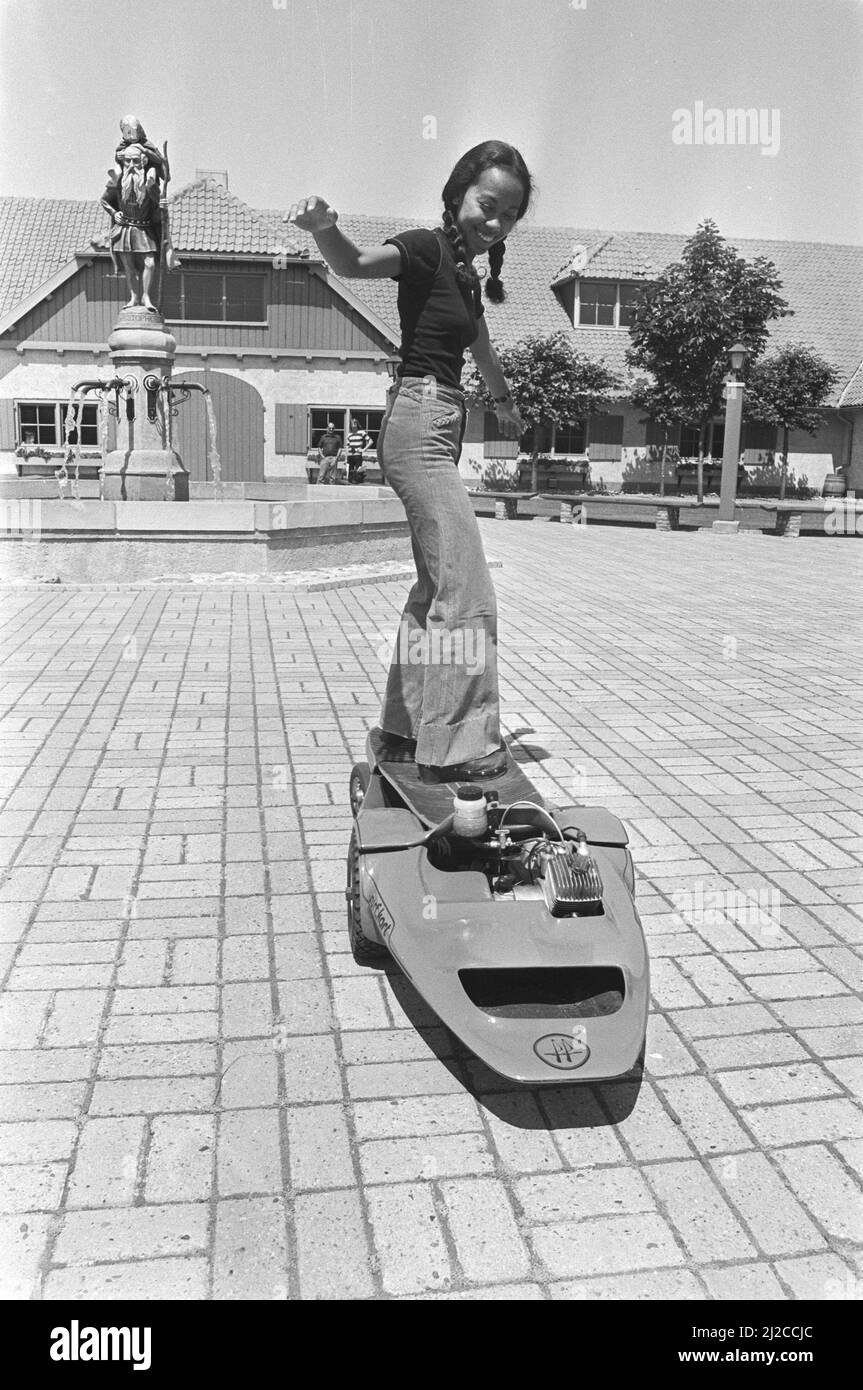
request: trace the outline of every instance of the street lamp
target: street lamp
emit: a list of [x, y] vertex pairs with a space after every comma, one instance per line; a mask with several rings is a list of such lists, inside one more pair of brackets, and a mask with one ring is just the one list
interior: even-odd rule
[[397, 357], [395, 358], [387, 358], [385, 363], [388, 377], [393, 381], [397, 380], [398, 367], [400, 366], [401, 359]]
[[742, 370], [749, 352], [745, 344], [738, 341], [728, 350], [731, 370], [726, 378], [725, 399], [725, 425], [718, 520], [713, 523], [713, 530], [732, 534], [738, 532], [739, 524], [734, 518], [738, 467], [740, 451], [744, 385], [738, 375]]

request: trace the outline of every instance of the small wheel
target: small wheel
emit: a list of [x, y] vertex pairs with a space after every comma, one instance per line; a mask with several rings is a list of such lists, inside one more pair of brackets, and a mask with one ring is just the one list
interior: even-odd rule
[[356, 817], [361, 807], [370, 782], [370, 769], [368, 763], [359, 763], [354, 766], [351, 772], [349, 784], [349, 801], [352, 813]]
[[369, 940], [362, 930], [360, 910], [360, 894], [359, 881], [360, 869], [356, 830], [352, 831], [348, 849], [346, 894], [348, 931], [352, 954], [358, 965], [378, 965], [390, 954], [382, 944]]

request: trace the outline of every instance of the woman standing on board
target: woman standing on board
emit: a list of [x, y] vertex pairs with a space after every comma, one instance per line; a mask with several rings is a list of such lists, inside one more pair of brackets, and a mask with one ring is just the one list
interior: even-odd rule
[[[509, 755], [501, 740], [496, 652], [497, 632], [496, 597], [472, 506], [457, 466], [467, 416], [460, 380], [468, 347], [494, 400], [498, 420], [509, 433], [522, 433], [523, 426], [488, 334], [474, 257], [489, 253], [486, 295], [495, 302], [504, 299], [501, 272], [506, 237], [527, 211], [534, 184], [520, 153], [509, 144], [487, 140], [461, 156], [444, 186], [442, 226], [433, 230], [420, 228], [388, 237], [382, 246], [360, 249], [337, 228], [338, 212], [316, 195], [292, 205], [287, 219], [312, 233], [323, 256], [337, 274], [351, 278], [396, 278], [402, 339], [398, 379], [388, 393], [388, 406], [377, 449], [385, 479], [402, 501], [409, 521], [417, 578], [405, 605], [382, 708], [378, 751], [382, 761], [416, 761], [422, 780], [436, 782], [494, 777], [505, 770]], [[424, 643], [425, 659], [421, 664], [407, 657]]]

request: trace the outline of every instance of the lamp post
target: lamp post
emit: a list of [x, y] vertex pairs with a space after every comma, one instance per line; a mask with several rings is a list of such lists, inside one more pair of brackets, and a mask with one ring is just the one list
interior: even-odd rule
[[397, 374], [401, 359], [398, 357], [386, 359], [385, 363], [388, 377], [393, 381], [397, 380]]
[[725, 398], [725, 425], [719, 508], [718, 518], [713, 524], [713, 531], [735, 534], [740, 526], [734, 518], [738, 467], [740, 452], [741, 430], [744, 389], [743, 381], [738, 377], [748, 356], [748, 348], [741, 342], [736, 342], [729, 351], [731, 370], [726, 379]]

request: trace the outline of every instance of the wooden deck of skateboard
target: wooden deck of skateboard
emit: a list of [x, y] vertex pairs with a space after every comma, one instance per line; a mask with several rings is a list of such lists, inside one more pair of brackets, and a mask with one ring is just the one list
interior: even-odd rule
[[[378, 757], [379, 741], [370, 732], [367, 742], [369, 768], [376, 768], [405, 804], [427, 827], [437, 825], [452, 812], [454, 794], [458, 786], [468, 784], [464, 779], [448, 783], [427, 783], [421, 780], [417, 763], [389, 762]], [[545, 806], [544, 798], [533, 786], [507, 749], [509, 755], [506, 768], [499, 776], [482, 779], [469, 784], [479, 786], [485, 793], [494, 792], [503, 806], [521, 800], [527, 800], [538, 806]]]

